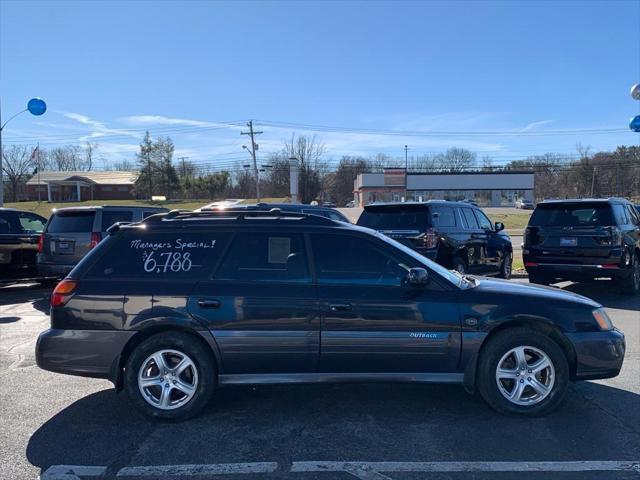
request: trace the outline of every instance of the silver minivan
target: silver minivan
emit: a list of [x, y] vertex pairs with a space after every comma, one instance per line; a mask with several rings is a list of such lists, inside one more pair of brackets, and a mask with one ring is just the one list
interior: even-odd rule
[[55, 209], [52, 213], [40, 238], [38, 246], [37, 265], [39, 274], [46, 277], [63, 277], [93, 248], [101, 241], [109, 227], [117, 222], [138, 222], [151, 215], [168, 211], [169, 209], [158, 207], [118, 205], [114, 206], [106, 205], [104, 206], [72, 207]]

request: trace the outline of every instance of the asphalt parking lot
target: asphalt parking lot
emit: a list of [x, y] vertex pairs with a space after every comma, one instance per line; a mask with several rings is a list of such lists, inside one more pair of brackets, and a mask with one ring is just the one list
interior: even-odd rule
[[604, 304], [617, 327], [627, 335], [627, 353], [623, 369], [618, 378], [572, 385], [563, 408], [548, 417], [526, 420], [501, 416], [458, 386], [386, 384], [235, 387], [222, 388], [208, 410], [196, 419], [179, 424], [157, 423], [144, 419], [132, 408], [124, 394], [117, 394], [109, 382], [49, 373], [35, 367], [34, 348], [37, 334], [48, 326], [48, 291], [36, 285], [0, 288], [0, 479], [36, 478], [73, 480], [79, 478], [184, 478], [197, 474], [199, 478], [234, 478], [349, 479], [481, 479], [544, 478], [563, 479], [640, 478], [640, 297], [622, 297], [611, 283], [602, 281], [584, 285], [562, 284], [563, 288], [589, 296]]

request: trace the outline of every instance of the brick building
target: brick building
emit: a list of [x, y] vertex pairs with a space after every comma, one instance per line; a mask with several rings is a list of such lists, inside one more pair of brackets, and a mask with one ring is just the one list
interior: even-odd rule
[[70, 171], [66, 172], [42, 172], [31, 177], [26, 184], [26, 191], [28, 200], [46, 200], [50, 202], [99, 200], [134, 199], [134, 185], [138, 174], [134, 172], [122, 171]]

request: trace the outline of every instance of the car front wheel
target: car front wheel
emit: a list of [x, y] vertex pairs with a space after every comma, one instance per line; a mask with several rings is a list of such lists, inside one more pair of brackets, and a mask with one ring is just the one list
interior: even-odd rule
[[215, 386], [216, 371], [211, 354], [204, 345], [189, 335], [181, 332], [165, 332], [153, 336], [142, 342], [131, 354], [125, 367], [125, 389], [136, 407], [144, 414], [150, 417], [171, 420], [183, 420], [192, 417], [201, 411], [211, 399]]
[[624, 293], [630, 295], [634, 295], [640, 292], [640, 261], [637, 254], [633, 254], [632, 261], [631, 270], [628, 276], [620, 281], [622, 289]]
[[568, 362], [561, 348], [549, 337], [535, 330], [524, 328], [513, 328], [497, 333], [482, 350], [478, 370], [478, 388], [482, 396], [489, 405], [500, 413], [510, 415], [537, 416], [549, 413], [560, 405], [568, 388], [569, 376]]

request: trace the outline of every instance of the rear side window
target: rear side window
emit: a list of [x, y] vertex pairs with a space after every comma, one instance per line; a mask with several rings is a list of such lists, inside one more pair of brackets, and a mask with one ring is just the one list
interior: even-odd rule
[[535, 210], [531, 217], [529, 224], [531, 226], [545, 226], [560, 227], [564, 226], [579, 227], [609, 226], [614, 224], [614, 219], [610, 205], [603, 203], [597, 204], [581, 203], [553, 204], [539, 205]]
[[204, 279], [211, 273], [231, 234], [223, 232], [205, 232], [191, 233], [187, 232], [167, 233], [140, 231], [126, 231], [117, 235], [107, 252], [91, 267], [88, 277], [117, 277], [155, 279]]
[[452, 227], [456, 226], [455, 212], [454, 208], [446, 206], [434, 206], [431, 208], [432, 214], [432, 223], [434, 227]]
[[120, 210], [122, 211], [110, 210], [102, 210], [102, 232], [106, 231], [109, 227], [118, 222], [131, 222], [133, 218], [133, 214], [132, 211]]
[[373, 207], [365, 209], [358, 220], [357, 225], [379, 230], [420, 230], [430, 225], [428, 217], [429, 212], [428, 209], [422, 206], [418, 207], [404, 206], [403, 207], [393, 208], [387, 207], [377, 208]]
[[462, 208], [461, 210], [464, 217], [466, 221], [468, 228], [473, 229], [479, 229], [480, 227], [478, 222], [471, 208]]
[[625, 210], [624, 206], [620, 204], [613, 204], [612, 206], [615, 219], [617, 224], [620, 225], [625, 225], [629, 224], [629, 220], [627, 217], [627, 213]]
[[40, 233], [44, 230], [44, 226], [46, 222], [43, 218], [37, 215], [31, 213], [25, 212], [21, 212], [18, 214], [18, 218], [22, 232], [31, 234], [36, 233]]
[[274, 233], [262, 233], [249, 232], [237, 234], [218, 270], [215, 275], [216, 279], [252, 282], [310, 283], [311, 281], [305, 250], [303, 236], [298, 234]]
[[493, 228], [491, 222], [482, 211], [478, 210], [474, 211], [476, 217], [478, 220], [480, 227], [481, 228], [485, 230], [490, 230]]
[[0, 234], [15, 234], [20, 233], [19, 229], [19, 225], [16, 219], [15, 212], [0, 212]]
[[64, 212], [54, 213], [51, 218], [47, 230], [48, 233], [61, 233], [84, 232], [90, 232], [93, 230], [93, 226], [95, 215], [95, 211], [80, 211], [78, 212]]

